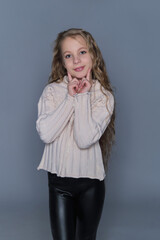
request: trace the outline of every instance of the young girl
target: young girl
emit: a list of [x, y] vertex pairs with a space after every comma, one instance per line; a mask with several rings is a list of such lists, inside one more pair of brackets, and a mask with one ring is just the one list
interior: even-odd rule
[[106, 175], [108, 159], [110, 155], [111, 147], [114, 141], [115, 130], [114, 125], [115, 113], [113, 91], [106, 73], [105, 64], [100, 51], [95, 41], [90, 33], [83, 30], [75, 28], [59, 33], [55, 43], [51, 74], [49, 79], [49, 83], [44, 89], [38, 103], [38, 118], [36, 122], [36, 127], [41, 139], [45, 144], [44, 152], [40, 163], [37, 169], [42, 169], [46, 170], [48, 174], [49, 202], [50, 220], [52, 233], [54, 240], [95, 240], [97, 230], [102, 212], [105, 195], [105, 184], [104, 180]]

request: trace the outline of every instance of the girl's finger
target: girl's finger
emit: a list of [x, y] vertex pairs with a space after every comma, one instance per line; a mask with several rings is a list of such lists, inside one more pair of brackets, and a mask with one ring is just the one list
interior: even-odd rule
[[89, 67], [87, 74], [87, 76], [86, 77], [89, 82], [90, 80], [90, 75], [91, 69]]
[[81, 84], [80, 88], [81, 86], [83, 88], [86, 84], [88, 80], [85, 78], [83, 78]]
[[69, 80], [70, 81], [72, 81], [72, 77], [69, 72], [67, 72]]
[[75, 83], [79, 84], [78, 80], [76, 79], [72, 79], [70, 82], [70, 84]]
[[79, 89], [79, 88], [76, 84], [76, 91], [80, 90]]

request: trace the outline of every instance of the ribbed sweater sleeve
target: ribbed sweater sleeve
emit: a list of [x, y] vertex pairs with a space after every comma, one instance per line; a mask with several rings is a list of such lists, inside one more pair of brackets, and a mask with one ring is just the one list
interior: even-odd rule
[[68, 121], [72, 115], [74, 110], [74, 106], [73, 105], [74, 101], [74, 97], [70, 96], [67, 92], [65, 98], [60, 101], [59, 97], [57, 102], [55, 96], [54, 87], [52, 86], [51, 88], [48, 84], [43, 91], [38, 103], [38, 117], [36, 123], [36, 128], [39, 134], [42, 141], [46, 143], [50, 143], [54, 141], [61, 133], [67, 124]]
[[100, 96], [91, 104], [91, 95], [90, 91], [85, 93], [77, 94], [75, 96], [75, 109], [74, 130], [74, 137], [76, 142], [79, 147], [85, 149], [85, 148], [89, 148], [90, 146], [98, 141], [104, 132], [108, 125], [111, 119], [111, 116], [113, 112], [114, 104], [114, 100], [113, 96], [109, 91], [107, 98], [104, 94]]

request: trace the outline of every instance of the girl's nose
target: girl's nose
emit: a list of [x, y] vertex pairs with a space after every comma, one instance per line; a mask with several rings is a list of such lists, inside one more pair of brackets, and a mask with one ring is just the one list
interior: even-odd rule
[[74, 64], [76, 64], [80, 62], [80, 60], [79, 56], [74, 56], [73, 60]]

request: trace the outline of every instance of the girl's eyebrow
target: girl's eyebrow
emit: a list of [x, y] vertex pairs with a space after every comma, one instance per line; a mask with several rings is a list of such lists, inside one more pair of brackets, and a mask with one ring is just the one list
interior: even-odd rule
[[[82, 49], [88, 49], [86, 47], [82, 47], [78, 49], [78, 51]], [[66, 51], [62, 54], [65, 55], [63, 54], [67, 53], [71, 51]]]

